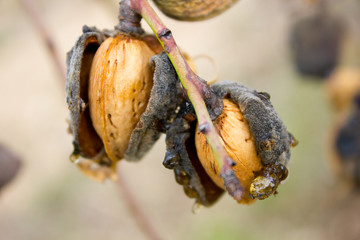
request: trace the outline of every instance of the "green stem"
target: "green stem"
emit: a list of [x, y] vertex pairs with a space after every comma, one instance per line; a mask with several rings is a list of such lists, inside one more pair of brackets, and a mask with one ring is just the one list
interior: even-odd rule
[[237, 200], [242, 199], [243, 187], [236, 177], [232, 168], [234, 164], [233, 160], [228, 155], [221, 143], [218, 135], [208, 111], [205, 101], [207, 100], [210, 112], [213, 116], [213, 119], [219, 115], [221, 111], [218, 105], [222, 106], [222, 99], [219, 100], [211, 90], [204, 80], [197, 76], [191, 69], [177, 46], [170, 30], [165, 27], [165, 26], [149, 4], [147, 0], [128, 0], [131, 9], [141, 15], [151, 28], [166, 52], [176, 71], [183, 87], [194, 108], [197, 118], [199, 126], [199, 131], [205, 134], [206, 138], [212, 149], [216, 158], [221, 171], [221, 176], [224, 180], [225, 189]]

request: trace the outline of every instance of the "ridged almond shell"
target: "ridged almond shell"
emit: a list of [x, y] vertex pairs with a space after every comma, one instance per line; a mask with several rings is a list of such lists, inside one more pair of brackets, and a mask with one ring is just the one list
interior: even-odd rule
[[211, 18], [220, 14], [235, 4], [239, 0], [209, 0], [205, 1], [201, 0], [153, 0], [157, 6], [164, 14], [168, 16], [179, 20], [190, 21], [194, 21], [203, 20]]
[[328, 97], [332, 104], [335, 109], [339, 111], [341, 110], [350, 109], [353, 99], [358, 92], [360, 92], [360, 70], [356, 68], [346, 67], [338, 67], [332, 74], [325, 83], [325, 89], [327, 93]]
[[95, 129], [102, 140], [107, 154], [113, 162], [122, 159], [127, 148], [132, 131], [138, 122], [141, 115], [145, 110], [150, 96], [151, 89], [153, 85], [153, 71], [149, 63], [150, 58], [155, 54], [145, 42], [140, 39], [124, 35], [121, 35], [114, 38], [110, 37], [103, 42], [96, 53], [92, 64], [89, 83], [89, 99], [90, 115]]
[[[254, 139], [251, 133], [250, 128], [239, 108], [235, 103], [228, 99], [223, 99], [224, 105], [223, 111], [214, 124], [214, 125], [217, 130], [224, 148], [230, 157], [234, 160], [236, 164], [233, 169], [237, 177], [245, 189], [244, 196], [239, 202], [247, 204], [253, 201], [250, 196], [249, 191], [251, 183], [255, 177], [254, 172], [260, 171], [263, 167], [261, 160], [257, 153]], [[198, 156], [202, 165], [207, 173], [218, 186], [224, 189], [223, 179], [220, 176], [220, 170], [214, 154], [203, 133], [199, 132], [197, 127], [195, 138], [195, 142]]]

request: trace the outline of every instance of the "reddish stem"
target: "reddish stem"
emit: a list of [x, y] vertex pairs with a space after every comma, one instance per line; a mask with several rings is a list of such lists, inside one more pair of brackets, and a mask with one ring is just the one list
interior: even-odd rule
[[44, 42], [52, 58], [63, 84], [65, 84], [66, 77], [66, 73], [65, 66], [61, 60], [55, 46], [53, 39], [44, 22], [41, 18], [41, 15], [34, 3], [33, 0], [20, 0], [29, 16]]
[[[225, 187], [229, 194], [237, 200], [241, 200], [244, 189], [240, 182], [237, 178], [232, 168], [236, 164], [228, 155], [221, 143], [220, 139], [212, 122], [221, 113], [223, 106], [222, 99], [218, 98], [204, 80], [202, 79], [193, 72], [187, 63], [176, 43], [170, 30], [162, 23], [160, 19], [146, 0], [123, 0], [120, 7], [129, 8], [129, 10], [121, 10], [124, 12], [130, 11], [131, 13], [135, 12], [142, 16], [149, 25], [157, 37], [166, 52], [174, 67], [178, 75], [187, 96], [193, 105], [199, 125], [199, 130], [204, 133], [212, 149], [221, 169], [221, 177], [223, 178]], [[126, 16], [120, 16], [120, 20], [126, 19]]]
[[117, 170], [118, 185], [121, 189], [126, 202], [130, 210], [138, 225], [143, 232], [149, 239], [154, 240], [160, 240], [161, 238], [155, 230], [151, 224], [151, 222], [147, 216], [142, 210], [139, 206], [141, 205], [137, 202], [137, 201], [135, 196], [132, 193], [126, 182], [123, 171], [122, 173], [120, 167], [118, 167]]

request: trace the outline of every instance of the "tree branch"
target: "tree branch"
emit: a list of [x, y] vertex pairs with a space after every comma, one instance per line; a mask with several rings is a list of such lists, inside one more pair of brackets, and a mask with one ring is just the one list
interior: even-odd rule
[[150, 220], [149, 219], [139, 206], [139, 203], [137, 202], [135, 197], [128, 186], [122, 172], [121, 171], [121, 167], [118, 166], [117, 169], [118, 186], [122, 192], [126, 202], [132, 215], [136, 221], [138, 226], [149, 239], [154, 240], [159, 240], [161, 239], [160, 235], [156, 232], [152, 225]]
[[244, 191], [243, 187], [237, 178], [232, 168], [236, 164], [228, 155], [221, 143], [214, 126], [211, 120], [215, 120], [222, 111], [223, 105], [222, 99], [219, 99], [213, 92], [206, 82], [194, 73], [189, 66], [178, 48], [176, 43], [170, 30], [165, 26], [149, 4], [147, 0], [123, 0], [120, 4], [122, 9], [120, 11], [120, 22], [128, 17], [121, 14], [129, 11], [137, 13], [142, 16], [151, 28], [166, 52], [178, 75], [187, 96], [193, 105], [197, 118], [199, 126], [199, 130], [204, 133], [213, 151], [221, 170], [221, 177], [223, 178], [225, 187], [229, 194], [237, 200], [241, 199]]
[[66, 72], [64, 63], [61, 60], [55, 46], [56, 46], [53, 39], [44, 22], [41, 18], [41, 14], [40, 13], [35, 5], [33, 0], [20, 0], [20, 1], [24, 7], [25, 10], [29, 16], [33, 24], [37, 30], [44, 42], [52, 58], [59, 75], [62, 81], [62, 84], [64, 84], [66, 80]]

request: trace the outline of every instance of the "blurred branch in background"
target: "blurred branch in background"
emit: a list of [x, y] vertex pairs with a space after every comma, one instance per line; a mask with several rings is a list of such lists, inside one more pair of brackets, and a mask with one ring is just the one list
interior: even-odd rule
[[64, 64], [61, 60], [57, 51], [55, 42], [51, 36], [51, 34], [44, 22], [39, 11], [36, 6], [33, 0], [20, 0], [31, 20], [40, 35], [44, 42], [52, 58], [63, 84], [65, 83], [66, 75], [65, 65]]
[[4, 146], [0, 145], [0, 190], [16, 176], [21, 166], [21, 160], [11, 152], [7, 149]]
[[152, 225], [150, 220], [149, 219], [139, 206], [139, 204], [126, 183], [126, 181], [120, 167], [117, 168], [118, 185], [122, 193], [129, 208], [129, 212], [133, 215], [136, 221], [140, 228], [147, 237], [152, 240], [159, 240], [161, 239], [160, 235], [156, 232]]
[[[66, 81], [66, 71], [65, 66], [62, 62], [58, 54], [55, 41], [53, 39], [46, 25], [41, 17], [41, 15], [35, 4], [33, 0], [20, 0], [31, 19], [34, 25], [44, 42], [47, 48], [50, 53], [54, 63], [57, 69], [59, 76], [62, 81], [63, 85]], [[150, 223], [149, 219], [141, 209], [139, 205], [127, 184], [125, 180], [122, 176], [122, 173], [118, 173], [118, 181], [119, 189], [122, 191], [124, 199], [126, 203], [129, 207], [130, 211], [139, 227], [149, 239], [153, 240], [157, 240], [161, 239]], [[0, 188], [7, 182], [14, 177], [20, 164], [19, 160], [17, 160], [9, 153], [1, 148], [0, 149]]]

